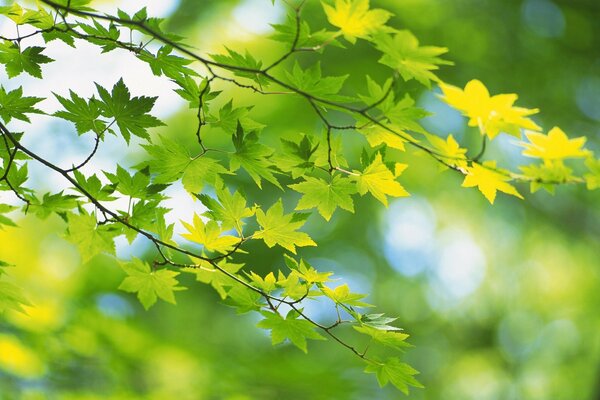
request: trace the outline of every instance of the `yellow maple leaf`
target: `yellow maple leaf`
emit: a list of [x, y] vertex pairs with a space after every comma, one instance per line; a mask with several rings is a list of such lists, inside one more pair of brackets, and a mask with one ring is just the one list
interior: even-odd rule
[[401, 184], [395, 180], [407, 167], [407, 164], [395, 163], [393, 172], [384, 164], [381, 153], [378, 153], [372, 163], [362, 172], [358, 171], [354, 171], [357, 175], [353, 178], [357, 180], [358, 192], [363, 195], [369, 192], [377, 199], [387, 206], [388, 204], [386, 195], [394, 197], [400, 197], [409, 196], [409, 194]]
[[478, 127], [483, 135], [487, 135], [491, 139], [495, 138], [499, 133], [504, 132], [520, 138], [520, 128], [535, 131], [542, 129], [530, 119], [526, 117], [540, 111], [536, 109], [529, 109], [512, 106], [519, 97], [515, 94], [501, 94], [490, 96], [489, 91], [480, 80], [470, 80], [463, 89], [443, 83], [439, 84], [443, 94], [442, 99], [451, 106], [460, 111], [469, 118], [468, 126]]
[[[460, 168], [464, 168], [467, 166], [466, 155], [467, 149], [461, 148], [459, 144], [455, 139], [452, 134], [449, 134], [445, 140], [442, 138], [432, 134], [426, 133], [426, 136], [429, 142], [433, 145], [436, 155], [440, 156], [446, 164]], [[447, 165], [440, 164], [442, 169], [447, 169]]]
[[210, 220], [205, 224], [203, 220], [196, 214], [194, 214], [193, 221], [193, 225], [185, 222], [181, 221], [184, 226], [188, 231], [188, 233], [180, 235], [189, 240], [203, 245], [207, 251], [215, 251], [223, 254], [229, 252], [240, 240], [240, 238], [229, 235], [220, 236], [222, 231], [217, 222]]
[[477, 186], [480, 191], [492, 205], [493, 204], [496, 196], [497, 190], [514, 196], [523, 199], [523, 198], [516, 188], [507, 182], [511, 180], [511, 178], [496, 171], [496, 161], [488, 161], [481, 165], [474, 163], [471, 166], [466, 168], [467, 173], [462, 184], [463, 187], [473, 187]]
[[373, 124], [360, 129], [360, 132], [364, 134], [370, 146], [374, 148], [381, 144], [385, 144], [389, 147], [404, 151], [406, 146], [403, 144], [409, 140], [413, 142], [418, 142], [417, 140], [407, 133], [401, 130], [398, 130], [399, 134], [394, 134], [387, 129], [379, 125]]
[[322, 3], [325, 12], [330, 23], [339, 28], [341, 32], [348, 41], [352, 43], [356, 43], [356, 38], [365, 38], [383, 27], [392, 14], [386, 10], [378, 9], [369, 10], [369, 0], [335, 0], [335, 7]]
[[526, 132], [526, 136], [530, 143], [522, 142], [519, 144], [524, 147], [523, 155], [531, 157], [540, 158], [546, 160], [554, 160], [568, 158], [574, 158], [587, 157], [590, 153], [586, 150], [582, 148], [586, 141], [586, 137], [581, 137], [570, 139], [567, 136], [559, 127], [554, 127], [546, 135], [536, 132]]

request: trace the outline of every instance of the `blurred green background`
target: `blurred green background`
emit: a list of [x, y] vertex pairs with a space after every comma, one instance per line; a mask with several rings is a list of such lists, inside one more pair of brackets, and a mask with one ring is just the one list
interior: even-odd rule
[[[554, 197], [542, 192], [526, 196], [526, 202], [500, 195], [493, 207], [474, 189], [460, 189], [460, 177], [440, 172], [430, 159], [409, 152], [398, 156], [411, 165], [400, 180], [413, 196], [395, 201], [387, 208], [366, 198], [356, 202], [356, 215], [338, 211], [330, 224], [313, 215], [306, 227], [320, 247], [301, 252], [320, 270], [333, 270], [357, 291], [367, 293], [379, 312], [397, 316], [416, 347], [406, 352], [406, 360], [421, 372], [420, 380], [427, 388], [411, 391], [411, 399], [600, 399], [600, 197], [579, 187], [561, 187]], [[308, 356], [286, 344], [272, 348], [267, 334], [255, 327], [258, 316], [241, 315], [221, 304], [214, 290], [185, 277], [189, 290], [177, 294], [178, 306], [160, 303], [146, 313], [133, 296], [115, 290], [124, 276], [113, 259], [101, 256], [82, 266], [75, 249], [60, 237], [65, 224], [57, 217], [41, 223], [33, 217], [24, 217], [19, 228], [0, 231], [0, 256], [18, 266], [9, 271], [14, 282], [25, 288], [34, 306], [25, 314], [7, 314], [0, 319], [0, 399], [382, 399], [404, 397], [392, 388], [379, 389], [373, 376], [362, 374], [362, 364], [334, 342], [310, 342]], [[412, 30], [423, 44], [447, 46], [457, 66], [442, 68], [440, 78], [459, 87], [474, 77], [483, 81], [493, 93], [519, 93], [519, 105], [542, 110], [535, 120], [547, 129], [559, 124], [570, 136], [589, 136], [589, 147], [597, 152], [600, 135], [600, 3], [596, 0], [392, 0], [371, 2], [395, 13], [390, 25]], [[201, 51], [221, 52], [223, 43], [271, 61], [284, 49], [268, 38], [268, 22], [278, 22], [285, 15], [281, 5], [272, 6], [270, 0], [183, 0], [161, 4], [160, 12], [169, 17], [169, 29], [184, 36]], [[319, 133], [319, 123], [300, 100], [262, 97], [235, 90], [236, 104], [254, 104], [253, 118], [268, 125], [264, 133], [275, 138], [300, 132]], [[364, 92], [365, 72], [381, 82], [387, 70], [372, 63], [377, 54], [361, 41], [349, 51], [330, 49], [323, 56], [324, 74], [350, 73], [349, 90]], [[421, 106], [437, 114], [423, 122], [428, 130], [440, 134], [452, 133], [476, 152], [479, 145], [476, 133], [466, 128], [464, 119], [439, 102], [434, 91], [421, 93], [414, 85], [405, 85]], [[281, 256], [256, 245], [245, 259], [250, 268], [265, 273], [282, 267]], [[193, 112], [181, 108], [168, 118], [169, 128], [160, 131], [190, 142]], [[485, 156], [510, 167], [524, 162], [518, 151], [506, 146], [511, 139], [496, 140]], [[308, 1], [305, 15], [313, 27], [327, 25], [318, 1]], [[267, 205], [280, 195], [271, 186], [262, 192], [248, 183], [249, 197]], [[347, 142], [347, 154], [357, 153], [352, 141]], [[107, 10], [115, 6], [112, 2], [97, 2]], [[138, 245], [134, 250], [139, 253], [148, 248]], [[120, 251], [126, 258], [132, 249]], [[288, 194], [290, 205], [297, 197]], [[311, 55], [300, 60], [309, 64]]]

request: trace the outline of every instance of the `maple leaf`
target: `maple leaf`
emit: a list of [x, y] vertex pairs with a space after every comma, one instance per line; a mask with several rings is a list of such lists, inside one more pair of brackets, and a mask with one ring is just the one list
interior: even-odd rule
[[132, 293], [137, 293], [138, 298], [147, 311], [156, 301], [158, 297], [170, 303], [175, 304], [176, 302], [174, 295], [174, 291], [179, 290], [184, 290], [184, 287], [178, 286], [178, 281], [174, 278], [180, 273], [165, 269], [161, 269], [153, 272], [148, 264], [137, 258], [133, 258], [131, 262], [120, 264], [128, 276], [123, 281], [119, 287], [120, 290]]
[[315, 63], [310, 67], [303, 70], [297, 62], [293, 66], [291, 73], [286, 71], [289, 82], [295, 86], [300, 91], [311, 94], [313, 96], [321, 97], [333, 100], [342, 101], [347, 100], [347, 98], [337, 94], [341, 89], [348, 75], [338, 76], [323, 77], [322, 74], [320, 63]]
[[357, 38], [361, 38], [365, 39], [373, 33], [383, 28], [385, 24], [393, 14], [385, 10], [379, 9], [369, 9], [369, 0], [335, 0], [335, 7], [322, 3], [325, 12], [330, 23], [339, 28], [345, 39], [351, 43], [355, 43]]
[[404, 80], [407, 81], [413, 78], [429, 88], [431, 80], [435, 81], [439, 80], [432, 71], [439, 69], [438, 65], [452, 65], [452, 62], [440, 58], [439, 56], [449, 51], [446, 47], [424, 46], [419, 46], [419, 41], [410, 31], [405, 30], [397, 32], [394, 36], [383, 33], [376, 35], [374, 39], [377, 49], [381, 51], [384, 55], [378, 61], [398, 71]]
[[204, 156], [194, 158], [187, 166], [182, 180], [182, 184], [187, 191], [191, 193], [197, 193], [201, 191], [205, 183], [215, 186], [219, 186], [223, 183], [220, 175], [225, 174], [231, 174], [218, 160]]
[[322, 283], [330, 281], [329, 277], [334, 274], [331, 272], [319, 272], [314, 268], [305, 260], [301, 259], [299, 263], [294, 259], [288, 255], [284, 253], [285, 264], [292, 270], [292, 274], [304, 280], [307, 284], [318, 283]]
[[355, 293], [351, 293], [349, 286], [346, 284], [338, 285], [334, 290], [324, 285], [321, 289], [324, 294], [335, 302], [337, 303], [341, 303], [359, 307], [373, 307], [373, 305], [360, 301], [364, 298], [368, 296], [367, 295]]
[[[405, 143], [410, 139], [416, 142], [418, 141], [406, 132], [399, 130], [398, 134], [393, 133], [388, 129], [376, 124], [370, 124], [370, 125], [359, 128], [360, 133], [364, 134], [370, 146], [374, 148], [382, 144], [384, 144], [389, 147], [404, 151], [405, 151]], [[388, 128], [395, 130], [393, 125]]]
[[273, 149], [258, 142], [258, 136], [256, 132], [252, 132], [245, 134], [241, 123], [238, 121], [236, 132], [232, 138], [236, 151], [231, 155], [230, 162], [230, 169], [233, 173], [241, 167], [243, 167], [260, 189], [262, 188], [261, 177], [280, 188], [282, 188], [274, 174], [276, 171], [273, 164], [269, 159], [273, 153]]
[[523, 142], [518, 143], [525, 148], [523, 155], [531, 157], [540, 158], [546, 160], [553, 160], [569, 158], [579, 158], [588, 156], [590, 152], [582, 148], [586, 141], [586, 137], [581, 137], [570, 139], [567, 136], [559, 127], [554, 127], [546, 135], [536, 132], [526, 132], [526, 136], [530, 143]]
[[359, 326], [354, 326], [355, 330], [370, 336], [376, 341], [384, 345], [394, 349], [402, 351], [406, 348], [412, 346], [405, 341], [410, 335], [399, 332], [395, 330], [390, 330], [378, 329], [372, 326], [366, 325]]
[[157, 98], [144, 96], [135, 97], [131, 97], [129, 90], [125, 85], [122, 78], [113, 87], [111, 93], [101, 86], [97, 84], [96, 85], [101, 101], [99, 105], [103, 116], [109, 118], [114, 118], [124, 139], [129, 142], [131, 134], [146, 139], [151, 139], [146, 128], [161, 126], [165, 124], [147, 112], [152, 109]]
[[214, 220], [222, 222], [222, 227], [224, 230], [234, 228], [241, 234], [244, 223], [243, 219], [247, 218], [254, 215], [254, 211], [246, 206], [246, 199], [237, 191], [232, 194], [224, 185], [216, 188], [217, 200], [205, 194], [199, 194], [195, 196], [209, 209], [204, 214]]
[[526, 116], [538, 113], [539, 109], [529, 109], [512, 106], [519, 97], [515, 94], [501, 94], [490, 96], [489, 91], [480, 80], [470, 80], [463, 89], [443, 83], [439, 83], [443, 93], [442, 99], [451, 106], [460, 111], [469, 118], [468, 126], [479, 127], [481, 133], [493, 140], [501, 131], [519, 138], [521, 128], [536, 131], [542, 129]]
[[257, 326], [264, 329], [271, 329], [272, 344], [275, 345], [282, 342], [287, 339], [293, 344], [304, 352], [307, 353], [307, 343], [306, 339], [325, 340], [325, 338], [314, 330], [314, 325], [306, 320], [298, 318], [299, 314], [294, 310], [290, 310], [285, 319], [277, 313], [267, 312], [262, 313], [265, 318], [258, 323]]
[[42, 78], [42, 72], [39, 64], [48, 63], [54, 61], [54, 60], [40, 53], [45, 49], [42, 47], [34, 46], [21, 50], [18, 45], [10, 41], [5, 41], [0, 44], [0, 63], [4, 64], [8, 77], [12, 78], [17, 76], [24, 72], [37, 78]]
[[216, 221], [210, 220], [205, 224], [203, 220], [196, 214], [194, 214], [193, 221], [193, 225], [185, 222], [181, 221], [184, 226], [189, 232], [181, 236], [189, 240], [203, 245], [207, 251], [215, 251], [224, 254], [232, 250], [234, 246], [240, 242], [240, 238], [229, 235], [220, 236], [223, 231]]
[[[464, 168], [467, 166], [466, 155], [467, 149], [461, 148], [459, 144], [455, 139], [452, 134], [447, 135], [446, 140], [435, 135], [430, 134], [426, 134], [427, 139], [433, 146], [436, 151], [443, 158], [445, 163], [460, 168]], [[448, 167], [440, 163], [440, 169], [447, 169]]]
[[263, 239], [268, 248], [278, 245], [296, 254], [296, 246], [300, 247], [307, 246], [316, 246], [316, 244], [306, 233], [296, 231], [305, 224], [305, 216], [301, 214], [290, 214], [284, 215], [283, 204], [281, 198], [270, 207], [266, 213], [259, 209], [256, 210], [256, 215], [257, 221], [262, 228], [262, 230], [256, 232], [253, 236], [254, 239]]
[[176, 81], [183, 80], [187, 77], [194, 76], [198, 76], [197, 72], [185, 66], [192, 63], [194, 61], [188, 59], [182, 58], [171, 54], [173, 47], [168, 45], [165, 45], [158, 50], [156, 56], [145, 50], [138, 55], [138, 58], [148, 63], [154, 75], [159, 76], [164, 75]]
[[416, 370], [407, 364], [403, 363], [396, 357], [392, 357], [383, 362], [380, 362], [376, 360], [371, 360], [367, 361], [367, 366], [364, 372], [371, 373], [375, 373], [380, 387], [385, 386], [389, 381], [396, 387], [404, 393], [408, 395], [408, 385], [421, 388], [424, 386], [416, 380], [413, 376], [419, 373]]
[[[212, 285], [223, 301], [228, 297], [229, 288], [235, 285], [237, 282], [229, 276], [216, 268], [207, 261], [199, 259], [192, 259], [197, 263], [198, 267], [196, 268], [186, 268], [186, 271], [196, 275], [196, 280], [203, 283]], [[243, 266], [243, 264], [233, 264], [224, 259], [218, 263], [219, 268], [231, 274], [237, 273]]]
[[289, 187], [303, 194], [295, 210], [304, 210], [316, 207], [325, 220], [329, 221], [336, 208], [339, 207], [354, 213], [353, 201], [351, 195], [357, 192], [356, 185], [349, 179], [336, 175], [328, 182], [322, 179], [310, 177], [305, 177], [303, 182], [297, 184], [289, 185]]
[[515, 187], [506, 182], [511, 180], [511, 178], [496, 171], [496, 161], [486, 161], [481, 165], [473, 163], [470, 167], [466, 167], [467, 174], [462, 184], [463, 187], [477, 187], [490, 203], [493, 204], [496, 196], [497, 190], [514, 196], [523, 199]]
[[252, 282], [253, 286], [254, 286], [260, 289], [264, 292], [267, 293], [271, 292], [277, 288], [277, 280], [272, 271], [263, 278], [259, 275], [251, 271], [248, 275]]
[[97, 254], [104, 252], [115, 255], [115, 249], [114, 238], [118, 233], [111, 229], [111, 227], [106, 225], [97, 225], [95, 213], [89, 214], [82, 212], [79, 214], [70, 214], [68, 217], [68, 228], [67, 239], [73, 243], [78, 247], [83, 263], [88, 261]]
[[377, 199], [387, 206], [388, 203], [386, 195], [394, 197], [400, 197], [409, 196], [409, 194], [400, 183], [395, 180], [402, 172], [406, 168], [406, 164], [395, 163], [393, 173], [383, 162], [382, 154], [378, 152], [372, 162], [362, 172], [358, 171], [354, 171], [357, 175], [352, 177], [357, 181], [358, 192], [363, 195], [369, 192]]
[[86, 132], [92, 131], [100, 135], [105, 129], [106, 123], [99, 119], [101, 113], [99, 101], [93, 97], [88, 101], [80, 97], [70, 89], [70, 99], [65, 98], [53, 93], [65, 110], [56, 112], [53, 115], [74, 123], [78, 134], [82, 134]]
[[523, 171], [525, 176], [531, 178], [530, 187], [531, 192], [534, 193], [541, 188], [545, 189], [549, 193], [554, 194], [556, 185], [560, 183], [566, 182], [574, 176], [572, 174], [573, 170], [565, 166], [562, 160], [545, 160], [542, 165], [531, 165], [518, 167]]
[[0, 116], [6, 123], [10, 122], [12, 118], [18, 119], [23, 121], [30, 122], [29, 118], [25, 114], [30, 113], [43, 114], [44, 112], [34, 107], [35, 104], [43, 100], [43, 98], [33, 97], [24, 97], [22, 87], [18, 87], [18, 88], [8, 92], [0, 84]]

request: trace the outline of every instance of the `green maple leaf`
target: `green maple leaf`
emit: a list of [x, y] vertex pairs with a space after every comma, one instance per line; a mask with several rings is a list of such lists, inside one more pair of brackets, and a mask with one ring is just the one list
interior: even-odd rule
[[89, 42], [102, 47], [102, 54], [118, 48], [117, 44], [114, 42], [118, 41], [120, 34], [119, 30], [114, 23], [111, 22], [107, 28], [94, 19], [93, 25], [90, 25], [79, 23], [78, 26], [88, 35], [86, 39]]
[[99, 105], [102, 115], [107, 118], [114, 118], [123, 138], [129, 143], [131, 134], [149, 140], [150, 136], [147, 132], [147, 128], [155, 127], [164, 125], [164, 123], [148, 113], [153, 107], [157, 97], [149, 97], [145, 96], [131, 97], [129, 90], [125, 85], [122, 78], [113, 87], [111, 93], [101, 86], [97, 84], [96, 85], [101, 101]]
[[70, 89], [70, 99], [65, 98], [53, 93], [65, 110], [56, 112], [53, 115], [72, 122], [75, 124], [78, 134], [82, 134], [91, 131], [100, 134], [106, 129], [106, 122], [98, 118], [101, 116], [100, 102], [93, 97], [88, 101], [80, 97]]
[[[519, 166], [525, 176], [532, 179], [530, 183], [530, 189], [532, 193], [534, 193], [542, 188], [553, 195], [558, 182], [567, 182], [574, 177], [572, 174], [573, 170], [564, 165], [563, 160], [549, 160], [539, 165]], [[588, 165], [589, 161], [585, 163]], [[588, 189], [590, 186], [588, 182]]]
[[54, 61], [54, 60], [40, 53], [45, 49], [42, 47], [35, 46], [26, 48], [22, 52], [16, 44], [10, 41], [5, 41], [0, 44], [0, 63], [4, 64], [8, 77], [12, 78], [17, 76], [24, 72], [37, 78], [42, 78], [42, 76], [40, 64], [48, 63]]
[[262, 188], [261, 183], [261, 178], [266, 180], [272, 183], [279, 188], [282, 189], [277, 179], [274, 175], [276, 171], [273, 164], [269, 159], [273, 153], [273, 149], [258, 142], [258, 136], [255, 132], [251, 132], [245, 135], [241, 123], [238, 122], [236, 133], [232, 138], [236, 151], [231, 155], [230, 162], [230, 169], [233, 173], [241, 167], [247, 171], [259, 188]]
[[261, 302], [261, 295], [255, 291], [246, 286], [241, 283], [233, 281], [232, 287], [227, 293], [227, 298], [225, 299], [225, 303], [236, 308], [239, 315], [247, 312], [260, 310], [263, 305]]
[[103, 225], [97, 225], [95, 213], [89, 214], [82, 210], [79, 214], [68, 214], [68, 228], [67, 239], [76, 245], [82, 258], [83, 264], [96, 255], [105, 252], [114, 255], [115, 251], [114, 237], [118, 234], [111, 226]]
[[[432, 114], [422, 109], [414, 106], [415, 102], [407, 93], [402, 99], [395, 104], [391, 108], [387, 113], [386, 116], [397, 129], [406, 129], [421, 133], [426, 133], [426, 132], [417, 121]], [[405, 137], [408, 137], [415, 141], [410, 135], [404, 134]]]
[[329, 182], [322, 179], [310, 177], [304, 177], [305, 181], [297, 184], [289, 185], [289, 187], [303, 194], [295, 210], [304, 210], [316, 207], [325, 220], [329, 221], [336, 208], [339, 207], [354, 213], [354, 207], [351, 195], [357, 192], [356, 184], [349, 179], [337, 175]]
[[303, 19], [298, 26], [294, 13], [289, 13], [284, 24], [272, 24], [274, 31], [270, 38], [273, 40], [289, 44], [290, 45], [296, 41], [296, 48], [315, 48], [315, 50], [321, 52], [324, 48], [323, 44], [327, 43], [330, 46], [343, 47], [337, 39], [336, 41], [337, 32], [330, 31], [323, 29], [311, 33], [309, 24]]
[[161, 145], [142, 145], [147, 152], [151, 156], [151, 160], [146, 162], [152, 173], [158, 174], [154, 179], [154, 183], [171, 183], [182, 177], [182, 182], [186, 190], [191, 193], [197, 193], [201, 191], [205, 183], [211, 184], [216, 187], [220, 186], [222, 182], [220, 175], [231, 173], [216, 160], [204, 155], [198, 157], [192, 158], [187, 148], [181, 144], [167, 137], [160, 137]]
[[188, 102], [189, 108], [200, 108], [200, 97], [202, 94], [203, 100], [203, 108], [206, 113], [208, 110], [208, 102], [212, 100], [220, 94], [220, 91], [212, 91], [205, 86], [210, 84], [207, 79], [203, 79], [199, 84], [192, 76], [184, 75], [174, 80], [181, 88], [174, 91], [179, 94], [182, 98]]
[[345, 97], [338, 95], [348, 75], [332, 77], [322, 77], [322, 75], [320, 63], [316, 63], [304, 71], [296, 61], [291, 73], [286, 71], [288, 81], [299, 90], [314, 96], [340, 101], [349, 100]]
[[294, 271], [287, 276], [285, 276], [280, 270], [277, 281], [277, 285], [283, 289], [282, 296], [288, 297], [292, 299], [297, 300], [306, 296], [310, 288], [309, 288], [308, 284], [300, 280], [299, 276]]
[[39, 114], [45, 114], [41, 111], [33, 106], [44, 99], [43, 98], [33, 97], [27, 97], [23, 96], [23, 91], [21, 87], [8, 92], [0, 84], [0, 116], [4, 121], [5, 123], [9, 123], [13, 118], [27, 122], [30, 122], [29, 118], [24, 114], [30, 114], [34, 113]]
[[152, 158], [146, 163], [150, 168], [151, 172], [157, 175], [154, 180], [157, 183], [170, 183], [180, 178], [191, 161], [191, 156], [187, 148], [176, 141], [164, 136], [159, 136], [161, 144], [141, 145]]
[[296, 254], [296, 247], [311, 246], [316, 246], [316, 244], [306, 233], [297, 231], [305, 222], [306, 216], [299, 214], [290, 214], [284, 215], [283, 204], [281, 199], [272, 205], [266, 213], [259, 209], [256, 210], [256, 216], [258, 224], [263, 228], [253, 234], [253, 239], [262, 239], [269, 248], [278, 245]]
[[41, 34], [45, 42], [48, 43], [54, 40], [59, 40], [65, 43], [71, 47], [75, 49], [75, 35], [72, 31], [68, 30], [67, 24], [61, 23], [56, 23], [56, 24], [52, 21], [55, 27], [55, 30], [46, 31]]
[[65, 219], [66, 212], [68, 212], [78, 206], [77, 196], [73, 195], [65, 195], [62, 191], [54, 194], [48, 193], [44, 194], [41, 200], [35, 198], [30, 201], [29, 209], [40, 219], [44, 219], [51, 215], [53, 212], [58, 214]]
[[411, 347], [412, 346], [405, 341], [410, 335], [393, 330], [384, 330], [375, 328], [371, 326], [366, 325], [354, 326], [354, 329], [359, 332], [365, 334], [369, 336], [374, 340], [388, 347], [403, 351], [406, 347]]
[[41, 29], [50, 29], [54, 24], [54, 19], [48, 12], [41, 8], [37, 10], [29, 9], [23, 9], [18, 3], [14, 3], [10, 6], [4, 6], [0, 7], [0, 15], [5, 15], [19, 25], [29, 24]]
[[250, 270], [250, 274], [246, 274], [250, 279], [253, 286], [258, 288], [264, 292], [269, 293], [273, 291], [277, 288], [277, 280], [272, 271], [264, 277], [264, 278]]
[[372, 360], [367, 361], [367, 366], [364, 372], [371, 373], [375, 373], [380, 387], [384, 386], [389, 382], [390, 382], [401, 391], [406, 394], [408, 394], [408, 385], [421, 388], [424, 386], [413, 377], [419, 372], [409, 365], [401, 362], [398, 358], [392, 357], [383, 362]]
[[221, 221], [223, 230], [234, 228], [241, 234], [244, 223], [243, 219], [253, 216], [255, 211], [247, 207], [246, 199], [237, 191], [232, 194], [225, 186], [217, 187], [216, 192], [218, 201], [211, 197], [205, 194], [195, 195], [209, 210], [203, 214], [214, 220]]
[[[99, 178], [95, 175], [91, 175], [91, 176], [87, 178], [78, 170], [74, 170], [73, 174], [79, 186], [86, 192], [91, 196], [95, 198], [100, 201], [112, 201], [116, 199], [116, 198], [110, 195], [114, 193], [116, 185], [115, 184], [107, 185], [103, 185]], [[81, 191], [78, 187], [76, 190]]]
[[118, 289], [132, 293], [137, 293], [138, 298], [146, 310], [148, 309], [160, 298], [169, 303], [176, 304], [174, 291], [182, 290], [186, 289], [178, 285], [176, 277], [180, 273], [165, 269], [161, 269], [156, 271], [152, 271], [149, 265], [141, 260], [133, 258], [131, 262], [120, 264], [128, 276], [124, 279]]
[[218, 110], [219, 117], [212, 115], [207, 116], [207, 120], [212, 126], [220, 128], [227, 133], [235, 132], [238, 124], [242, 125], [243, 129], [250, 131], [259, 131], [265, 127], [265, 125], [253, 120], [248, 115], [250, 111], [253, 107], [233, 107], [233, 100], [230, 100]]
[[[257, 60], [246, 50], [245, 55], [225, 47], [227, 51], [228, 55], [216, 54], [210, 54], [211, 58], [217, 62], [222, 64], [235, 66], [249, 69], [259, 71], [262, 69], [262, 62]], [[233, 70], [234, 75], [251, 79], [262, 86], [267, 86], [270, 82], [267, 78], [257, 72]]]
[[303, 319], [299, 319], [299, 314], [294, 310], [290, 310], [285, 319], [277, 313], [267, 312], [261, 313], [265, 318], [257, 324], [258, 327], [271, 330], [272, 345], [279, 344], [287, 339], [304, 352], [307, 353], [307, 339], [326, 340], [323, 336], [316, 332], [313, 324], [308, 321]]
[[117, 170], [115, 175], [104, 171], [104, 173], [109, 180], [116, 186], [116, 190], [124, 195], [134, 198], [144, 199], [148, 197], [147, 190], [150, 184], [150, 177], [142, 172], [139, 171], [132, 175], [126, 170], [124, 168], [117, 164]]
[[319, 146], [319, 142], [313, 145], [313, 139], [307, 135], [303, 135], [302, 139], [297, 143], [291, 140], [281, 139], [282, 146], [285, 151], [275, 154], [272, 158], [278, 168], [284, 171], [291, 172], [292, 177], [295, 179], [313, 170], [315, 166], [314, 160], [316, 152]]
[[[197, 281], [207, 284], [210, 284], [218, 293], [222, 300], [226, 299], [228, 296], [229, 289], [237, 284], [237, 282], [227, 275], [220, 271], [208, 262], [199, 259], [199, 268], [187, 268], [186, 271], [195, 274]], [[236, 274], [243, 266], [243, 264], [236, 264], [225, 261], [227, 260], [222, 260], [217, 264], [220, 268], [232, 274]]]
[[207, 183], [215, 187], [221, 186], [222, 182], [220, 175], [225, 174], [231, 174], [224, 166], [220, 164], [218, 160], [203, 155], [203, 156], [193, 159], [186, 168], [182, 181], [184, 188], [191, 193], [200, 193], [205, 183]]
[[324, 283], [330, 281], [330, 276], [334, 274], [331, 272], [319, 272], [306, 261], [302, 258], [299, 263], [294, 259], [288, 255], [284, 253], [284, 257], [286, 265], [292, 270], [293, 274], [297, 276], [305, 281], [309, 284], [318, 283]]
[[144, 50], [138, 56], [139, 59], [147, 63], [150, 67], [154, 75], [159, 76], [164, 75], [176, 81], [192, 76], [198, 76], [197, 72], [185, 66], [194, 62], [191, 60], [176, 56], [171, 54], [173, 47], [168, 45], [165, 45], [159, 49], [156, 55]]
[[346, 284], [342, 284], [333, 289], [326, 286], [322, 286], [321, 289], [324, 294], [335, 302], [342, 304], [346, 304], [359, 307], [373, 307], [373, 305], [360, 301], [364, 298], [368, 296], [367, 295], [355, 293], [351, 293], [349, 286]]
[[430, 87], [430, 80], [438, 81], [437, 76], [432, 71], [439, 69], [439, 65], [451, 65], [454, 63], [441, 59], [439, 56], [447, 52], [447, 48], [431, 46], [419, 46], [419, 42], [415, 36], [408, 30], [398, 31], [394, 36], [383, 33], [374, 35], [374, 41], [378, 50], [384, 54], [378, 62], [397, 70], [405, 81], [407, 81], [414, 78], [425, 86]]

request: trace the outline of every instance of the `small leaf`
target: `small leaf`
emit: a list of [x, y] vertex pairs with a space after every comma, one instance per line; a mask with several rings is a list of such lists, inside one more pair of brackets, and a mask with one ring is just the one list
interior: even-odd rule
[[369, 9], [369, 0], [335, 0], [335, 7], [322, 3], [329, 22], [333, 25], [340, 28], [341, 32], [348, 41], [352, 43], [356, 43], [356, 38], [368, 38], [369, 35], [382, 29], [392, 14], [386, 10], [378, 9]]
[[409, 196], [409, 193], [395, 180], [407, 166], [396, 162], [393, 173], [383, 162], [382, 154], [378, 152], [372, 162], [367, 166], [363, 172], [355, 171], [358, 175], [353, 178], [357, 180], [358, 192], [363, 195], [369, 192], [377, 199], [387, 206], [387, 199], [386, 195], [396, 197]]
[[353, 201], [351, 195], [357, 192], [356, 186], [350, 179], [335, 175], [330, 182], [320, 179], [306, 176], [304, 181], [297, 184], [289, 185], [289, 187], [303, 194], [295, 210], [304, 210], [316, 207], [325, 220], [329, 221], [336, 208], [340, 207], [350, 212], [354, 212]]
[[144, 139], [150, 139], [147, 128], [155, 127], [164, 125], [164, 123], [148, 113], [152, 109], [157, 98], [144, 96], [136, 97], [131, 97], [129, 90], [125, 85], [121, 78], [113, 87], [110, 93], [104, 88], [96, 83], [96, 85], [101, 101], [99, 105], [102, 115], [107, 118], [114, 118], [124, 139], [129, 142], [131, 134], [135, 135]]
[[178, 282], [175, 278], [179, 273], [165, 269], [161, 269], [153, 272], [148, 264], [137, 258], [133, 258], [131, 262], [120, 264], [128, 275], [123, 281], [119, 287], [119, 289], [127, 292], [136, 293], [138, 298], [147, 311], [156, 301], [158, 297], [172, 304], [176, 303], [174, 295], [174, 290], [182, 290], [185, 288], [178, 286]]
[[260, 208], [256, 210], [257, 221], [262, 229], [256, 232], [253, 236], [254, 239], [262, 239], [269, 248], [278, 245], [296, 254], [296, 246], [300, 247], [307, 246], [316, 246], [316, 244], [306, 233], [296, 231], [304, 225], [304, 221], [298, 221], [293, 214], [284, 215], [283, 210], [283, 204], [280, 198], [265, 214]]
[[85, 211], [81, 211], [80, 214], [68, 214], [68, 228], [67, 239], [73, 243], [78, 247], [83, 262], [86, 262], [96, 255], [103, 252], [114, 255], [115, 249], [114, 238], [118, 233], [107, 225], [97, 225], [96, 217], [94, 213], [88, 215]]
[[419, 372], [407, 364], [403, 363], [397, 358], [392, 357], [382, 362], [374, 360], [367, 361], [367, 366], [364, 372], [371, 373], [375, 373], [380, 387], [384, 386], [389, 382], [390, 382], [401, 391], [407, 395], [409, 391], [409, 385], [415, 387], [421, 388], [424, 386], [413, 377]]
[[546, 135], [536, 132], [526, 132], [526, 136], [530, 143], [523, 142], [518, 143], [525, 148], [523, 155], [531, 157], [540, 158], [544, 160], [559, 160], [569, 158], [580, 158], [589, 156], [591, 153], [583, 148], [586, 141], [586, 137], [581, 137], [570, 139], [567, 136], [559, 127], [554, 127]]
[[384, 33], [375, 34], [374, 41], [376, 46], [383, 54], [379, 61], [381, 63], [397, 70], [405, 81], [415, 79], [419, 82], [428, 87], [430, 86], [430, 80], [439, 81], [437, 77], [432, 71], [439, 69], [438, 65], [450, 65], [453, 63], [442, 59], [439, 56], [447, 52], [447, 48], [430, 46], [420, 46], [417, 38], [408, 30], [398, 31], [394, 36]]
[[512, 195], [521, 199], [523, 198], [514, 186], [513, 186], [506, 182], [511, 180], [511, 178], [496, 171], [496, 161], [487, 161], [481, 165], [473, 163], [470, 167], [466, 167], [467, 173], [462, 184], [463, 187], [473, 187], [477, 186], [480, 191], [492, 205], [493, 204], [496, 196], [496, 192], [499, 191]]
[[316, 332], [313, 324], [306, 320], [300, 319], [298, 314], [295, 310], [290, 310], [285, 319], [277, 313], [267, 312], [262, 313], [265, 318], [258, 323], [257, 326], [264, 329], [271, 329], [272, 344], [275, 345], [280, 343], [287, 339], [293, 344], [307, 354], [307, 339], [326, 340], [323, 336]]
[[43, 98], [23, 96], [22, 86], [9, 92], [7, 92], [0, 84], [0, 118], [3, 119], [5, 123], [9, 123], [13, 118], [27, 122], [31, 122], [30, 121], [26, 114], [45, 114], [41, 111], [33, 106], [44, 99]]
[[203, 220], [196, 214], [194, 214], [193, 221], [193, 225], [181, 221], [188, 233], [182, 234], [183, 237], [189, 240], [203, 245], [205, 250], [218, 252], [223, 254], [227, 253], [233, 249], [235, 245], [239, 244], [241, 239], [237, 237], [229, 235], [221, 236], [222, 229], [217, 222], [210, 220], [205, 224]]

